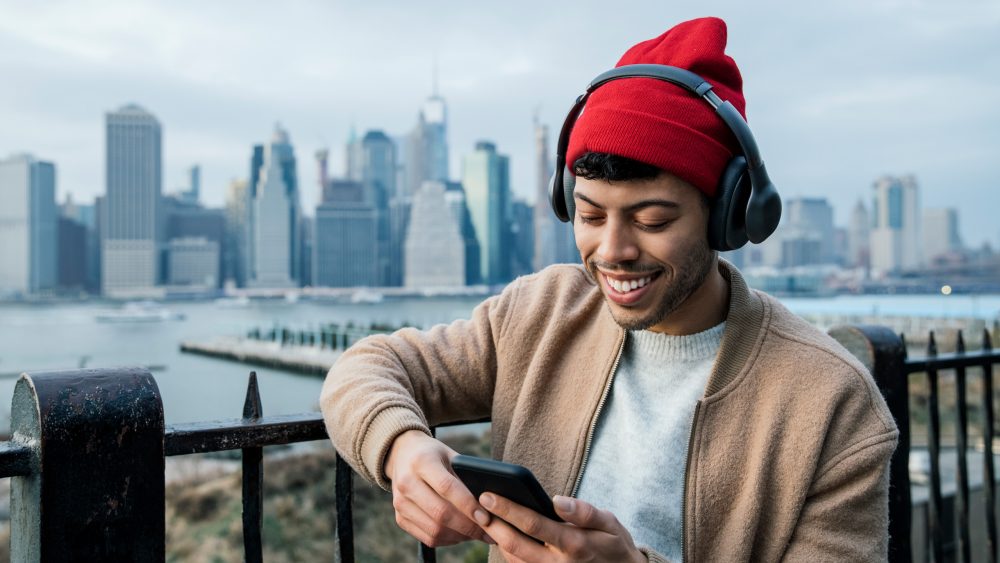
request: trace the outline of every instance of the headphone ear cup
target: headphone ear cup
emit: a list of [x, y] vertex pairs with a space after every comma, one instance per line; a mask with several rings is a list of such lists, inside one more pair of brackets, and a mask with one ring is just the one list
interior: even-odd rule
[[572, 223], [575, 219], [575, 205], [574, 192], [576, 176], [572, 174], [568, 167], [564, 167], [562, 178], [563, 182], [563, 197], [568, 221]]
[[708, 225], [708, 233], [709, 245], [713, 250], [722, 251], [736, 250], [744, 246], [748, 241], [746, 226], [746, 212], [752, 189], [745, 158], [740, 155], [730, 160], [722, 174], [716, 196], [711, 207]]

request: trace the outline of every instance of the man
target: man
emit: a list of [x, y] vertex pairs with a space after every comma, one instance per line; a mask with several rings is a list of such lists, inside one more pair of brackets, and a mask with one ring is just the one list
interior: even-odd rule
[[[887, 557], [887, 468], [898, 431], [869, 374], [849, 353], [768, 296], [748, 288], [737, 270], [712, 251], [707, 233], [726, 163], [742, 152], [731, 130], [705, 101], [676, 85], [649, 78], [624, 78], [595, 89], [568, 140], [567, 160], [577, 180], [572, 195], [575, 238], [584, 266], [559, 265], [514, 281], [502, 293], [478, 306], [470, 318], [424, 332], [409, 329], [359, 342], [335, 364], [324, 386], [321, 403], [330, 435], [341, 454], [365, 477], [392, 492], [398, 525], [427, 545], [446, 545], [474, 538], [494, 544], [490, 558], [512, 561], [735, 561], [739, 560], [868, 561]], [[429, 436], [428, 425], [491, 418], [493, 457], [529, 467], [549, 492], [564, 523], [557, 523], [490, 493], [474, 498], [449, 469], [453, 450]], [[642, 63], [678, 66], [709, 80], [718, 96], [743, 113], [742, 80], [734, 61], [724, 54], [726, 30], [722, 20], [706, 18], [684, 23], [627, 51], [618, 65]]]

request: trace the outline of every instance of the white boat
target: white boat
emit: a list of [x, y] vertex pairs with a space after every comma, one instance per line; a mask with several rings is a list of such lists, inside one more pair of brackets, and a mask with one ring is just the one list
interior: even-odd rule
[[383, 294], [369, 289], [359, 289], [352, 294], [349, 301], [354, 304], [377, 304], [382, 302], [384, 298]]
[[217, 307], [226, 308], [247, 308], [250, 304], [250, 299], [246, 296], [240, 296], [236, 297], [226, 297], [215, 299], [214, 303]]
[[126, 303], [121, 309], [97, 314], [95, 319], [100, 322], [119, 323], [156, 322], [182, 320], [186, 317], [181, 313], [174, 312], [157, 303], [148, 301]]

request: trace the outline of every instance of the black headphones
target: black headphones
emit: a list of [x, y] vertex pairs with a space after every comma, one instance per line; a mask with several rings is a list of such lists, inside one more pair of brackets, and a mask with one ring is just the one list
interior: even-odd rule
[[558, 141], [556, 166], [550, 185], [550, 203], [557, 217], [563, 222], [572, 221], [575, 214], [574, 188], [576, 179], [569, 169], [566, 160], [570, 134], [589, 96], [600, 86], [614, 80], [637, 77], [658, 79], [681, 87], [704, 99], [716, 112], [735, 135], [743, 154], [732, 158], [723, 170], [709, 216], [708, 233], [710, 247], [715, 250], [726, 251], [741, 248], [749, 241], [760, 243], [773, 233], [779, 224], [782, 206], [779, 194], [769, 178], [754, 138], [746, 122], [738, 111], [730, 102], [721, 100], [712, 90], [712, 85], [693, 72], [672, 66], [649, 64], [637, 64], [618, 67], [601, 74], [588, 85], [586, 92], [577, 98], [563, 124]]

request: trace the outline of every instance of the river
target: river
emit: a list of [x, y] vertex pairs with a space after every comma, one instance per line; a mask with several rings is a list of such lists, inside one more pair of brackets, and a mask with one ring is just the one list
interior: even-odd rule
[[[479, 298], [400, 298], [373, 304], [342, 304], [303, 300], [293, 304], [282, 301], [253, 301], [246, 307], [228, 308], [209, 302], [168, 303], [169, 309], [186, 317], [182, 320], [142, 323], [100, 323], [96, 317], [116, 306], [97, 302], [46, 304], [0, 304], [0, 408], [0, 430], [9, 428], [10, 398], [19, 372], [78, 367], [83, 362], [89, 367], [129, 365], [150, 365], [163, 367], [154, 373], [164, 402], [165, 417], [167, 424], [238, 417], [241, 413], [250, 366], [180, 353], [178, 344], [183, 340], [207, 340], [222, 335], [239, 335], [254, 327], [268, 328], [276, 323], [302, 329], [328, 322], [366, 324], [374, 321], [393, 324], [408, 322], [422, 326], [468, 317]], [[803, 314], [871, 314], [985, 318], [990, 321], [1000, 316], [1000, 295], [969, 296], [965, 295], [845, 296], [830, 298], [790, 298], [782, 300], [794, 311]], [[321, 379], [268, 369], [257, 369], [265, 415], [289, 414], [317, 410]]]

